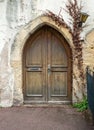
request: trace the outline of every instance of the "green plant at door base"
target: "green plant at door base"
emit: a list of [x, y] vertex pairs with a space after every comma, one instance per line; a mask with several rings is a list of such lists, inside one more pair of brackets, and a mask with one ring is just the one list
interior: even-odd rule
[[81, 102], [73, 104], [74, 109], [75, 108], [79, 108], [78, 109], [79, 112], [83, 112], [83, 111], [87, 110], [88, 106], [88, 102], [86, 97], [84, 97], [84, 98]]

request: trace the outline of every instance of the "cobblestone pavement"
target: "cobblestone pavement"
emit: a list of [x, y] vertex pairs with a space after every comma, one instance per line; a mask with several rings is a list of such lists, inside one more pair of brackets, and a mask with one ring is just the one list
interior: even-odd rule
[[72, 108], [73, 107], [69, 106], [65, 105], [65, 106], [47, 107], [25, 107], [27, 106], [20, 107], [4, 108], [0, 108], [0, 130], [94, 130], [94, 127], [92, 126], [87, 122], [86, 122], [81, 113], [77, 112], [77, 110]]

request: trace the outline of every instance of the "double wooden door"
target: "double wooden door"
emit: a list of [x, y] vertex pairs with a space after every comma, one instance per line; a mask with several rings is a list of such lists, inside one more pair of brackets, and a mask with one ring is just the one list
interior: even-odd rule
[[61, 37], [59, 33], [58, 33], [53, 29], [47, 26], [45, 26], [41, 29], [39, 30], [28, 39], [25, 47], [23, 57], [24, 61], [23, 65], [24, 73], [24, 79], [23, 83], [24, 87], [24, 98], [25, 102], [34, 103], [42, 103], [59, 102], [70, 101], [71, 99], [71, 86], [70, 82], [71, 78], [70, 69], [70, 63], [68, 58], [69, 52], [69, 50], [67, 50], [66, 43], [65, 39]]

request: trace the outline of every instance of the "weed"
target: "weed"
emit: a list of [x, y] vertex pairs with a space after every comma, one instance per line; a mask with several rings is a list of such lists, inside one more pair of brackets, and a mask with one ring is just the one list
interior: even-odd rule
[[78, 109], [79, 112], [83, 112], [83, 111], [87, 110], [88, 106], [88, 102], [86, 97], [84, 97], [82, 101], [78, 103], [73, 104], [74, 109], [75, 108], [79, 108]]

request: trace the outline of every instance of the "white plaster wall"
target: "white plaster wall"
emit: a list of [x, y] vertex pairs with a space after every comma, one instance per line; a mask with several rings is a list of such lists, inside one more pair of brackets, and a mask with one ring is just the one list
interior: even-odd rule
[[6, 6], [6, 1], [2, 0], [0, 3], [0, 11], [1, 9], [0, 14], [0, 54], [4, 45], [5, 39], [5, 34], [7, 27], [6, 14], [6, 8], [5, 10]]
[[[66, 3], [68, 3], [68, 0], [57, 0], [59, 1], [51, 0], [43, 0], [45, 1], [41, 0], [38, 0], [37, 5], [38, 12], [39, 12], [41, 13], [46, 11], [47, 9], [52, 11], [56, 13], [58, 15], [61, 7], [62, 9], [61, 14], [63, 17], [66, 23], [70, 26], [69, 22], [69, 18], [68, 14], [63, 10], [67, 7], [65, 7]], [[83, 39], [89, 30], [90, 31], [93, 27], [94, 29], [94, 0], [78, 0], [79, 6], [81, 2], [82, 6], [83, 6], [82, 11], [83, 12], [87, 13], [89, 14], [89, 18], [87, 20], [85, 24], [89, 25], [88, 26], [88, 27], [84, 29], [82, 34], [81, 35]]]
[[[16, 35], [19, 31], [21, 27], [26, 25], [27, 24], [42, 13], [44, 13], [47, 9], [52, 11], [58, 15], [61, 7], [64, 8], [67, 1], [67, 0], [28, 0], [0, 0], [0, 62], [2, 62], [2, 64], [0, 64], [0, 96], [2, 99], [0, 98], [0, 102], [1, 106], [11, 106], [13, 103], [12, 99], [13, 93], [13, 73], [12, 69], [10, 65], [10, 55], [11, 47], [14, 42], [15, 37]], [[93, 28], [94, 28], [94, 0], [82, 0], [83, 10], [85, 12], [89, 14], [90, 15], [86, 23], [86, 24], [90, 25], [85, 29], [84, 29], [82, 34], [82, 38], [84, 38], [87, 33]], [[63, 17], [66, 23], [69, 24], [69, 17], [67, 13], [62, 9], [61, 14]], [[2, 70], [2, 67], [6, 69], [7, 70]], [[77, 1], [80, 3], [80, 0]], [[6, 61], [6, 57], [7, 55], [7, 59]], [[5, 78], [5, 82], [4, 84], [4, 80]], [[7, 54], [4, 53], [7, 52]]]

